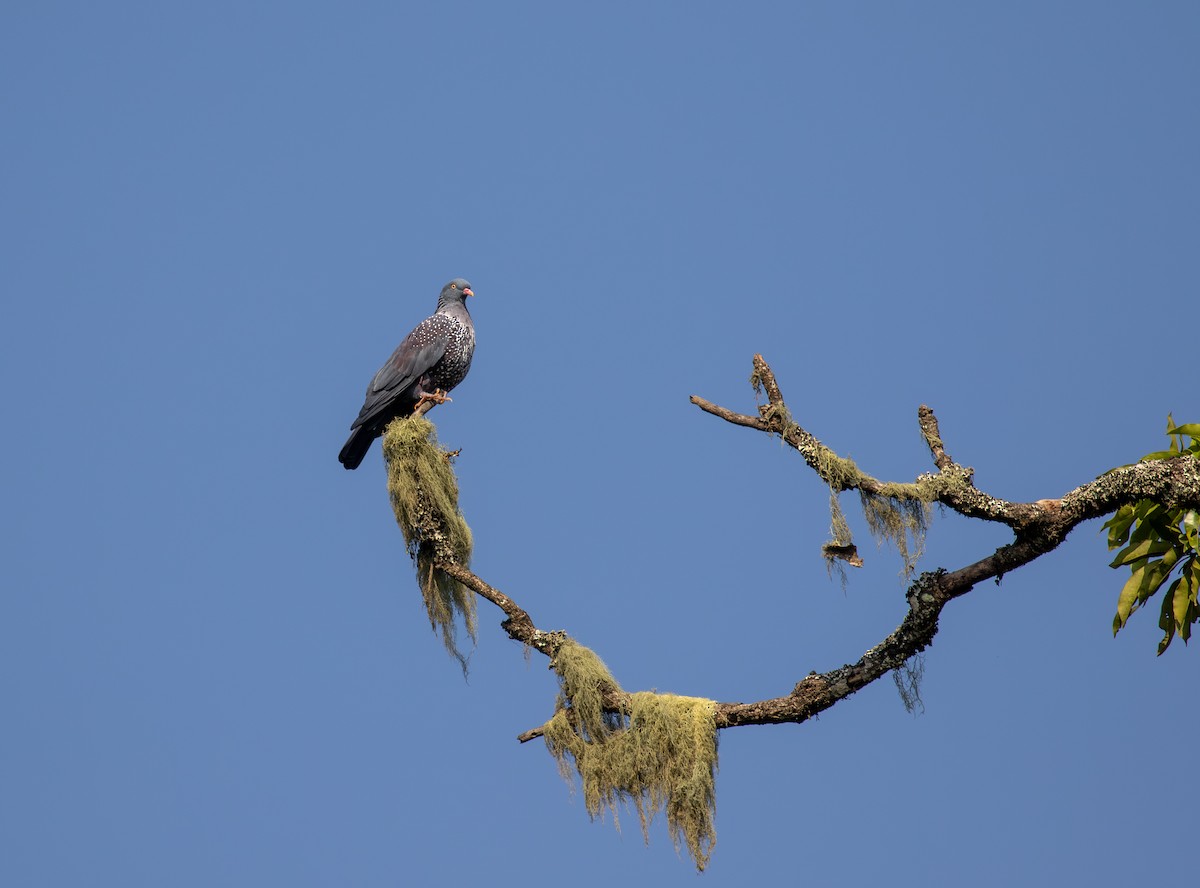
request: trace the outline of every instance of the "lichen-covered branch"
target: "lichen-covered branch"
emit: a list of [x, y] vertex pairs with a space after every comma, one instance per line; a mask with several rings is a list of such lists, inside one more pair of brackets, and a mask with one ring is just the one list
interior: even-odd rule
[[[1008, 502], [979, 490], [973, 483], [974, 470], [956, 462], [946, 453], [937, 420], [931, 408], [922, 404], [918, 411], [918, 420], [938, 472], [918, 475], [912, 482], [883, 482], [862, 471], [850, 460], [839, 456], [793, 420], [770, 368], [761, 355], [755, 355], [753, 379], [771, 395], [768, 405], [760, 405], [758, 417], [741, 414], [693, 395], [690, 401], [702, 410], [734, 424], [777, 435], [798, 451], [808, 465], [837, 490], [858, 490], [869, 496], [936, 502], [968, 517], [1003, 523], [1018, 531], [1041, 522], [1062, 503], [1057, 498], [1029, 503]], [[1090, 509], [1087, 518], [1105, 514], [1131, 499], [1113, 499], [1124, 476], [1121, 468], [1118, 480], [1105, 476], [1098, 480], [1110, 494]], [[1182, 475], [1173, 475], [1170, 483], [1175, 493], [1185, 492], [1189, 470], [1185, 465]], [[1131, 493], [1132, 497], [1158, 499], [1159, 494], [1141, 490]], [[1167, 488], [1158, 484], [1159, 493]]]
[[463, 585], [497, 606], [505, 613], [506, 619], [500, 624], [511, 638], [552, 657], [567, 637], [562, 631], [544, 631], [537, 628], [529, 614], [507, 595], [487, 583], [467, 568], [452, 560], [443, 560], [436, 566]]
[[522, 743], [541, 735], [563, 768], [569, 761], [582, 782], [587, 810], [594, 817], [625, 802], [635, 805], [643, 830], [654, 813], [665, 810], [675, 845], [684, 845], [702, 870], [715, 843], [713, 775], [716, 767], [716, 730], [743, 726], [804, 722], [889, 673], [898, 674], [933, 642], [944, 606], [986, 580], [998, 578], [1057, 548], [1079, 523], [1148, 500], [1166, 507], [1200, 510], [1200, 458], [1188, 455], [1120, 467], [1057, 498], [1015, 504], [976, 489], [971, 468], [960, 465], [947, 453], [936, 416], [925, 404], [918, 409], [918, 421], [936, 469], [909, 482], [885, 482], [865, 473], [854, 462], [835, 453], [793, 420], [771, 368], [756, 354], [751, 382], [768, 397], [756, 416], [737, 413], [694, 395], [690, 400], [702, 410], [736, 425], [780, 436], [830, 487], [834, 538], [822, 550], [831, 563], [862, 564], [837, 501], [841, 491], [858, 490], [871, 531], [897, 544], [910, 572], [920, 547], [930, 504], [939, 503], [965, 516], [1003, 523], [1013, 529], [1013, 541], [957, 571], [940, 569], [917, 576], [905, 591], [909, 609], [898, 627], [854, 662], [803, 677], [785, 696], [745, 703], [624, 691], [593, 652], [575, 643], [565, 632], [539, 630], [528, 612], [469, 569], [470, 532], [457, 509], [457, 491], [448, 454], [433, 445], [432, 427], [423, 419], [406, 420], [404, 429], [392, 428], [385, 437], [393, 505], [417, 564], [432, 623], [441, 627], [449, 649], [466, 665], [453, 643], [453, 616], [461, 614], [474, 637], [473, 603], [460, 600], [467, 589], [497, 606], [506, 616], [500, 625], [511, 638], [548, 656], [562, 687], [555, 713], [545, 724], [518, 735]]
[[444, 562], [469, 563], [473, 543], [470, 530], [458, 507], [458, 489], [449, 454], [438, 445], [434, 425], [421, 417], [394, 419], [384, 433], [383, 447], [388, 473], [388, 488], [396, 518], [416, 567], [419, 583], [432, 627], [440, 632], [448, 652], [457, 659], [466, 675], [468, 658], [459, 648], [457, 641], [457, 624], [461, 620], [472, 642], [476, 640], [475, 597], [436, 566]]
[[[937, 471], [907, 483], [884, 482], [871, 477], [824, 446], [792, 419], [773, 373], [761, 356], [755, 356], [754, 381], [766, 391], [769, 402], [759, 408], [759, 417], [740, 414], [694, 395], [691, 400], [702, 410], [737, 425], [781, 436], [827, 481], [879, 497], [912, 496], [927, 502], [938, 502], [966, 516], [1002, 522], [1013, 528], [1014, 540], [985, 557], [955, 571], [938, 570], [920, 575], [907, 588], [908, 611], [898, 628], [852, 663], [802, 678], [786, 696], [752, 702], [723, 702], [714, 707], [717, 728], [802, 722], [894, 670], [927, 647], [937, 632], [938, 618], [945, 605], [987, 579], [998, 578], [1055, 549], [1082, 521], [1108, 514], [1123, 505], [1149, 499], [1174, 507], [1200, 508], [1200, 461], [1192, 457], [1158, 460], [1118, 468], [1055, 499], [1026, 503], [1012, 503], [975, 489], [971, 471], [949, 457], [933, 410], [922, 405], [917, 416]], [[502, 627], [512, 639], [553, 658], [568, 637], [565, 632], [539, 630], [530, 615], [512, 599], [448, 556], [437, 561], [437, 568], [501, 609], [505, 615]], [[542, 728], [534, 728], [520, 735], [522, 742], [542, 735]]]
[[1149, 499], [1169, 507], [1200, 508], [1200, 460], [1189, 455], [1120, 467], [1055, 499], [1026, 503], [1011, 503], [979, 491], [972, 482], [973, 471], [956, 463], [946, 451], [937, 420], [931, 408], [921, 405], [917, 418], [939, 473], [920, 476], [909, 484], [883, 483], [832, 452], [792, 419], [772, 372], [761, 355], [755, 355], [753, 381], [769, 392], [769, 405], [759, 406], [760, 417], [742, 415], [693, 395], [691, 401], [703, 410], [734, 424], [778, 435], [796, 449], [812, 469], [836, 489], [858, 489], [869, 496], [928, 498], [966, 516], [1001, 522], [1014, 529], [1015, 540], [988, 556], [951, 573], [943, 570], [922, 574], [906, 591], [910, 609], [898, 628], [852, 664], [803, 678], [787, 696], [749, 703], [719, 703], [716, 708], [717, 727], [803, 722], [900, 666], [927, 647], [937, 632], [938, 618], [946, 603], [967, 593], [983, 580], [998, 578], [1057, 548], [1082, 521], [1111, 513], [1123, 505]]
[[921, 405], [918, 409], [918, 417], [920, 428], [930, 450], [935, 464], [939, 470], [944, 471], [955, 463], [946, 452], [941, 438], [939, 424], [931, 408]]

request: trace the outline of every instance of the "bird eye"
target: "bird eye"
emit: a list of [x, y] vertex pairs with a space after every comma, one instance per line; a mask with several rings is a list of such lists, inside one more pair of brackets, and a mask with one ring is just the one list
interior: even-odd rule
[[453, 289], [458, 289], [458, 285], [456, 283], [452, 283], [451, 285]]

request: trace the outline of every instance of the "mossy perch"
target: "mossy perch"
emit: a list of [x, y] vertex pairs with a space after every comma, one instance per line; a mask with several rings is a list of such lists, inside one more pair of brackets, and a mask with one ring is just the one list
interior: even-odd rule
[[[648, 824], [658, 812], [665, 810], [669, 831], [677, 849], [684, 844], [699, 870], [704, 870], [715, 843], [715, 773], [718, 761], [714, 700], [646, 692], [625, 695], [600, 659], [590, 650], [568, 639], [551, 661], [561, 680], [562, 692], [555, 715], [543, 727], [544, 737], [566, 780], [570, 781], [572, 769], [580, 776], [587, 811], [593, 819], [609, 809], [618, 828], [618, 807], [621, 801], [637, 810], [644, 839], [648, 841]], [[604, 703], [615, 695], [623, 701], [619, 712]]]
[[837, 498], [842, 491], [858, 488], [869, 530], [879, 543], [890, 542], [897, 547], [904, 562], [904, 575], [911, 575], [923, 550], [931, 503], [935, 501], [947, 482], [939, 476], [924, 476], [915, 484], [886, 484], [861, 471], [852, 459], [840, 456], [801, 429], [791, 416], [771, 375], [756, 363], [750, 381], [757, 396], [767, 391], [770, 403], [758, 406], [760, 417], [768, 428], [799, 448], [809, 463], [830, 486], [831, 540], [822, 546], [822, 554], [830, 571], [836, 568], [844, 585], [846, 576], [841, 562], [860, 568], [863, 563], [853, 542], [850, 530]]
[[472, 643], [476, 641], [476, 604], [474, 594], [438, 567], [449, 562], [468, 567], [472, 549], [471, 531], [458, 508], [458, 487], [450, 462], [451, 454], [438, 446], [434, 425], [422, 416], [392, 420], [385, 431], [383, 445], [388, 474], [388, 488], [396, 518], [405, 539], [408, 551], [415, 563], [418, 580], [432, 627], [441, 634], [444, 645], [467, 672], [467, 656], [458, 649], [456, 619], [460, 616]]
[[816, 443], [815, 471], [830, 485], [831, 529], [832, 540], [823, 547], [822, 553], [831, 567], [836, 559], [845, 560], [853, 566], [861, 566], [846, 520], [838, 502], [837, 495], [845, 490], [857, 488], [869, 530], [879, 543], [889, 542], [896, 546], [904, 562], [904, 575], [911, 575], [922, 552], [932, 504], [947, 484], [940, 476], [922, 475], [916, 483], [905, 484], [881, 482], [860, 470], [852, 459], [840, 457], [822, 444]]

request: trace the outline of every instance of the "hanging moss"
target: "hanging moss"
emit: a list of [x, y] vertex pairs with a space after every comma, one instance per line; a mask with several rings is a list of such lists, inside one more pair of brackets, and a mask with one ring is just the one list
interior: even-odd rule
[[620, 713], [605, 709], [605, 698], [624, 694], [602, 660], [590, 649], [568, 638], [555, 653], [551, 665], [559, 676], [561, 689], [557, 709], [568, 713], [568, 718], [585, 741], [604, 740], [611, 732], [623, 728], [626, 723]]
[[432, 627], [440, 633], [444, 644], [466, 672], [468, 658], [459, 649], [457, 642], [457, 620], [461, 619], [472, 642], [476, 641], [476, 615], [474, 594], [436, 567], [439, 563], [454, 562], [468, 567], [472, 548], [471, 532], [458, 507], [458, 487], [450, 462], [451, 455], [438, 445], [433, 423], [421, 417], [395, 419], [384, 432], [383, 447], [388, 473], [388, 488], [396, 518], [416, 567], [417, 576]]
[[822, 546], [822, 555], [826, 562], [827, 572], [831, 577], [836, 570], [843, 590], [847, 587], [846, 563], [854, 567], [861, 567], [863, 562], [852, 539], [852, 535], [836, 493], [831, 488], [830, 499], [831, 524], [830, 529], [831, 540]]
[[906, 711], [911, 714], [915, 714], [918, 709], [924, 714], [925, 708], [921, 695], [920, 687], [924, 675], [925, 663], [923, 655], [916, 654], [892, 672], [893, 680]]
[[[648, 824], [659, 811], [665, 812], [671, 837], [677, 849], [685, 845], [699, 870], [704, 870], [716, 841], [714, 824], [717, 747], [714, 700], [644, 692], [625, 696], [605, 666], [593, 652], [569, 640], [560, 650], [552, 664], [561, 677], [562, 691], [556, 713], [544, 727], [544, 737], [564, 776], [570, 781], [572, 769], [580, 778], [587, 812], [595, 819], [608, 809], [619, 827], [618, 808], [621, 803], [636, 809], [644, 837], [648, 842]], [[620, 697], [622, 712], [603, 712], [604, 695]]]
[[858, 488], [867, 527], [879, 543], [888, 542], [896, 546], [904, 562], [904, 574], [910, 575], [924, 549], [924, 542], [932, 505], [952, 482], [940, 475], [924, 475], [912, 484], [882, 483], [861, 471], [851, 459], [840, 457], [822, 445], [816, 455], [816, 471], [830, 484], [831, 541], [822, 548], [830, 570], [837, 566], [844, 582], [844, 571], [834, 562], [848, 552], [856, 557], [849, 528], [836, 496], [845, 489]]
[[[884, 493], [874, 494], [860, 490], [860, 497], [865, 518], [871, 534], [879, 543], [890, 542], [897, 548], [904, 562], [904, 575], [911, 574], [924, 550], [925, 539], [930, 513], [930, 503], [919, 498], [909, 498], [894, 491], [889, 495]], [[902, 485], [885, 485], [885, 488], [896, 488]], [[916, 488], [918, 485], [903, 485]]]

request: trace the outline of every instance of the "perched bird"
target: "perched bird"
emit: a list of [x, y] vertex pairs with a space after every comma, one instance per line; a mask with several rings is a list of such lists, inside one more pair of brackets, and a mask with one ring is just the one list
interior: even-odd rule
[[339, 454], [339, 460], [348, 471], [359, 467], [373, 441], [395, 417], [410, 415], [423, 402], [444, 403], [447, 399], [446, 394], [463, 380], [469, 371], [475, 346], [474, 327], [464, 299], [475, 294], [466, 280], [458, 278], [443, 286], [435, 313], [412, 330], [377, 373], [367, 388], [364, 406], [351, 426], [352, 433]]

